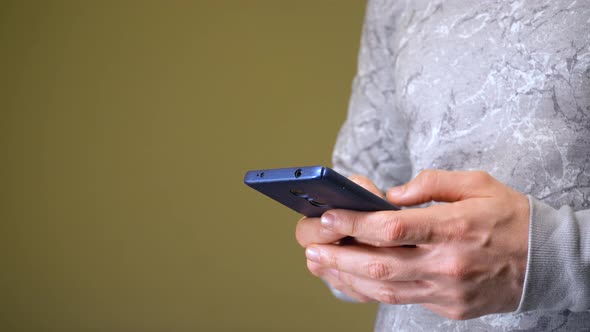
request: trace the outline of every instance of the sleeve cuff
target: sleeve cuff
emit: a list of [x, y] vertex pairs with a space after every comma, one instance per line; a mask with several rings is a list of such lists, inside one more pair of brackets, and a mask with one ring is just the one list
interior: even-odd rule
[[571, 207], [565, 206], [557, 210], [530, 196], [529, 197], [530, 214], [529, 233], [529, 248], [526, 273], [521, 300], [516, 313], [534, 310], [560, 311], [568, 309], [574, 311], [581, 311], [588, 310], [590, 303], [590, 272], [588, 260], [590, 245], [590, 226], [590, 220], [583, 222], [588, 216], [577, 215]]

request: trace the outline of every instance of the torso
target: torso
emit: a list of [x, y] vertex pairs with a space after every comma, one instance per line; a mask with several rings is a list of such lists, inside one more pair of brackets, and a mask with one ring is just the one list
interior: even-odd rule
[[[452, 0], [446, 1], [408, 0], [404, 1], [382, 1], [380, 15], [388, 16], [387, 43], [393, 62], [395, 108], [403, 113], [408, 129], [407, 145], [413, 174], [428, 168], [460, 170], [479, 169], [487, 171], [499, 180], [524, 193], [529, 194], [553, 206], [570, 205], [577, 209], [590, 208], [590, 1], [472, 1]], [[439, 317], [418, 306], [381, 306], [376, 327], [378, 331], [486, 331], [536, 330], [578, 331], [590, 328], [590, 313], [560, 313], [534, 312], [517, 315], [492, 315], [466, 322], [452, 322]]]

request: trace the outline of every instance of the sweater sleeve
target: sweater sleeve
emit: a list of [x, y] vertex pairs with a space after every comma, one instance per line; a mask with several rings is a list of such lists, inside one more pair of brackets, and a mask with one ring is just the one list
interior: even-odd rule
[[533, 310], [559, 310], [584, 311], [590, 309], [590, 210], [574, 211], [571, 207], [567, 206], [555, 209], [534, 198], [529, 196], [531, 210], [530, 217], [529, 248], [527, 268], [522, 298], [517, 312], [523, 312]]

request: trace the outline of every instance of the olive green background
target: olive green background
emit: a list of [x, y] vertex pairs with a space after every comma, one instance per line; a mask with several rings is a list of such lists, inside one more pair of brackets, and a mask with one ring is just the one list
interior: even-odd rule
[[330, 155], [338, 129], [345, 117], [364, 13], [364, 2], [329, 0], [265, 1], [0, 1], [0, 259], [0, 331], [366, 331], [372, 329], [376, 305], [346, 304], [333, 299], [323, 284], [307, 273], [303, 251], [294, 240], [294, 227], [299, 216], [242, 185], [243, 175], [249, 169], [330, 163]]

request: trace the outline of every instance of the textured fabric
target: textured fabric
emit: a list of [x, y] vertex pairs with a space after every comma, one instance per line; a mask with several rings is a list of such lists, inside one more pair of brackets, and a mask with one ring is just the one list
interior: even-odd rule
[[[519, 311], [523, 311], [539, 309], [562, 309], [566, 308], [575, 311], [582, 311], [590, 309], [590, 210], [574, 211], [570, 206], [564, 206], [557, 210], [535, 199], [531, 199], [532, 204], [530, 248], [527, 271], [529, 277], [525, 279], [524, 295], [520, 304]], [[590, 320], [587, 326], [590, 330]]]
[[590, 1], [507, 1], [459, 0], [434, 1], [422, 0], [375, 0], [368, 3], [359, 58], [358, 73], [354, 81], [348, 117], [340, 132], [333, 156], [334, 168], [347, 175], [354, 173], [367, 175], [382, 189], [405, 182], [424, 169], [485, 170], [502, 182], [530, 196], [532, 210], [528, 267], [522, 301], [517, 313], [490, 315], [467, 321], [453, 321], [440, 317], [418, 305], [397, 306], [381, 304], [375, 327], [377, 331], [590, 331], [590, 229], [590, 186]]

